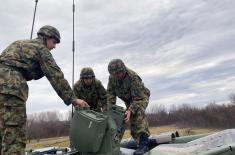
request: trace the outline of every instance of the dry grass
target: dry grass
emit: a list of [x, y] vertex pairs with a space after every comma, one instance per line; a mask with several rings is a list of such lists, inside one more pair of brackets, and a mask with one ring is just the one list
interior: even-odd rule
[[26, 151], [27, 150], [33, 149], [32, 150], [45, 147], [57, 146], [60, 147], [68, 147], [69, 145], [69, 138], [67, 137], [57, 137], [53, 138], [42, 139], [39, 141], [33, 140], [29, 142], [31, 143], [27, 143], [26, 147]]
[[[179, 135], [181, 136], [192, 135], [199, 134], [210, 133], [215, 132], [220, 130], [213, 129], [195, 128], [180, 128], [176, 126], [172, 125], [171, 126], [167, 126], [153, 127], [150, 128], [150, 133], [153, 134], [160, 134], [165, 132], [178, 131]], [[126, 130], [124, 136], [124, 138], [129, 138], [130, 136], [130, 130]]]
[[[194, 128], [180, 128], [173, 125], [171, 126], [166, 126], [154, 127], [150, 128], [151, 135], [152, 134], [158, 134], [166, 132], [174, 131], [178, 131], [180, 135], [180, 136], [189, 135], [201, 134], [205, 133], [209, 133], [218, 131], [220, 130], [212, 129]], [[55, 146], [62, 147], [69, 147], [69, 138], [67, 137], [58, 137], [54, 138], [42, 139], [38, 142], [35, 140], [33, 140], [29, 143], [27, 143], [26, 150], [35, 149], [39, 148]], [[130, 131], [128, 130], [126, 130], [124, 136], [124, 138], [129, 138], [130, 136]]]
[[209, 133], [218, 131], [220, 130], [205, 128], [207, 129], [203, 128], [183, 128], [177, 127], [173, 125], [171, 126], [163, 126], [151, 128], [150, 129], [151, 134], [158, 134], [171, 131], [178, 131], [181, 137], [182, 136], [191, 135], [200, 134]]

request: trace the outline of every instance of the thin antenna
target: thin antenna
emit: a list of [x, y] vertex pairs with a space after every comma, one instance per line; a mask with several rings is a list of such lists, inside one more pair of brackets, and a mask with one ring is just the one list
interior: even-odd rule
[[[74, 86], [74, 59], [75, 47], [74, 32], [74, 19], [75, 7], [74, 0], [73, 1], [73, 36], [72, 47], [73, 57], [72, 72], [72, 86]], [[73, 105], [72, 106], [72, 118], [74, 113]]]
[[31, 32], [30, 39], [32, 39], [33, 31], [34, 27], [34, 23], [35, 19], [36, 11], [38, 0], [35, 0], [35, 6], [33, 20]]

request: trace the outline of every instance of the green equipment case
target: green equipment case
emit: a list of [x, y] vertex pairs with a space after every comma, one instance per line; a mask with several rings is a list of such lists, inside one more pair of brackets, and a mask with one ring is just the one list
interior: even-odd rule
[[98, 113], [94, 111], [90, 110], [76, 110], [73, 117], [71, 122], [70, 133], [70, 142], [71, 148], [75, 148], [80, 151], [78, 152], [87, 153], [96, 153], [99, 149], [101, 145], [101, 143], [105, 134], [106, 127], [107, 125], [107, 121], [108, 117], [107, 116], [102, 114], [103, 113]]
[[96, 154], [109, 155], [117, 155], [121, 154], [120, 149], [120, 143], [122, 138], [125, 131], [126, 126], [124, 121], [125, 113], [124, 108], [116, 105], [110, 105], [109, 104], [107, 113], [108, 119], [108, 123], [105, 136], [102, 143], [101, 147], [98, 153]]
[[80, 153], [85, 154], [91, 154], [114, 155], [120, 155], [120, 142], [122, 138], [125, 131], [125, 124], [124, 119], [125, 115], [125, 111], [122, 107], [115, 105], [109, 105], [108, 110], [104, 113], [99, 113], [92, 110], [76, 110], [73, 117], [71, 122], [70, 133], [70, 138], [71, 148], [76, 150]]

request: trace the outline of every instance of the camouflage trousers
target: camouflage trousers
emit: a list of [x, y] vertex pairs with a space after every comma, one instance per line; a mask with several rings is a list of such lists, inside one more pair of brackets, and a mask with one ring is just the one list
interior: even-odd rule
[[138, 142], [139, 142], [140, 135], [143, 133], [147, 133], [145, 134], [150, 135], [149, 128], [149, 126], [145, 112], [145, 109], [143, 109], [139, 108], [135, 113], [136, 114], [131, 114], [130, 121], [131, 136]]
[[2, 94], [0, 94], [0, 129], [1, 133], [0, 138], [1, 145], [0, 146], [1, 151], [1, 155], [23, 155], [25, 154], [26, 140], [26, 135], [25, 137], [26, 129], [26, 109], [24, 101], [17, 97], [12, 95]]

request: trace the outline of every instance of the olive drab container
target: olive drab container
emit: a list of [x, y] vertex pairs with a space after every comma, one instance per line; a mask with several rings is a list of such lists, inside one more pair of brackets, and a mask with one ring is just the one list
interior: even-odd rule
[[117, 125], [116, 133], [118, 137], [119, 140], [121, 141], [122, 138], [126, 128], [126, 125], [124, 121], [125, 115], [125, 110], [123, 109], [124, 108], [116, 105], [109, 105], [108, 108], [108, 116], [114, 120], [116, 125]]
[[108, 122], [105, 136], [100, 149], [98, 153], [96, 154], [114, 155], [120, 155], [120, 143], [122, 138], [125, 131], [126, 126], [124, 121], [125, 113], [124, 108], [119, 106], [113, 105], [109, 105], [108, 108], [107, 114], [108, 118]]
[[85, 154], [83, 155], [90, 154], [114, 155], [120, 155], [120, 142], [123, 136], [125, 129], [125, 121], [124, 123], [125, 112], [123, 108], [119, 106], [115, 105], [109, 105], [107, 109], [109, 109], [104, 113], [96, 112], [92, 110], [75, 110], [74, 115], [71, 121], [70, 134], [70, 142], [71, 148], [76, 150], [80, 153]]
[[71, 126], [70, 139], [72, 148], [80, 149], [78, 150], [81, 152], [86, 153], [90, 153], [97, 152], [99, 149], [104, 136], [107, 124], [108, 117], [107, 116], [97, 112], [90, 110], [75, 110], [74, 115], [71, 122]]

